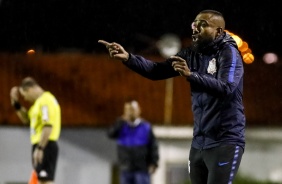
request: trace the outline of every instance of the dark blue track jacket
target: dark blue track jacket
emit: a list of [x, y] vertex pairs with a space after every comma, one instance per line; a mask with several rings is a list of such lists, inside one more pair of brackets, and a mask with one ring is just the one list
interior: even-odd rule
[[[182, 50], [176, 55], [186, 60], [188, 66], [193, 73], [187, 79], [190, 83], [192, 102], [192, 108], [194, 119], [194, 126], [192, 146], [197, 149], [206, 149], [226, 144], [238, 145], [245, 148], [245, 119], [243, 101], [243, 76], [244, 72], [242, 58], [235, 41], [228, 33], [224, 33], [211, 43], [200, 53], [195, 52], [188, 48]], [[151, 80], [160, 80], [178, 76], [181, 75], [173, 69], [171, 60], [167, 60], [163, 62], [154, 62], [146, 59], [141, 56], [130, 54], [129, 60], [123, 63], [130, 69]]]
[[122, 119], [118, 118], [113, 126], [110, 127], [108, 131], [108, 136], [111, 138], [116, 139], [117, 143], [118, 159], [121, 170], [134, 171], [148, 171], [149, 165], [153, 165], [157, 167], [159, 158], [158, 148], [158, 144], [152, 129], [151, 124], [143, 119], [139, 119], [141, 120], [139, 124], [135, 126], [130, 126], [127, 122]]

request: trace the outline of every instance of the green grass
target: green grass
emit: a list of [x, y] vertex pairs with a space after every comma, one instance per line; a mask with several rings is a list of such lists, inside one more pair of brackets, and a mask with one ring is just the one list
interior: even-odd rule
[[237, 176], [234, 181], [233, 184], [279, 184], [277, 183], [276, 183], [268, 181], [261, 181], [250, 178], [239, 176]]
[[[280, 184], [278, 183], [267, 181], [261, 181], [250, 178], [240, 176], [236, 176], [235, 181], [234, 179], [233, 184]], [[184, 182], [186, 183], [182, 183], [185, 184], [191, 184], [191, 182], [189, 181]]]

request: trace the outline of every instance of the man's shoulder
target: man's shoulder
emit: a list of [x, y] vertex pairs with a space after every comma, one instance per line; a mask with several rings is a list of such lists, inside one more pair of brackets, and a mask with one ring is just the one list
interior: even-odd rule
[[58, 104], [58, 102], [56, 98], [51, 92], [47, 91], [45, 91], [36, 101], [40, 103], [49, 103], [53, 102], [51, 103], [56, 102], [54, 103]]
[[44, 91], [40, 97], [38, 99], [52, 98], [56, 98], [55, 97], [50, 91]]
[[141, 118], [140, 120], [140, 124], [144, 125], [142, 126], [150, 127], [151, 129], [152, 125], [151, 122], [148, 121], [148, 120]]

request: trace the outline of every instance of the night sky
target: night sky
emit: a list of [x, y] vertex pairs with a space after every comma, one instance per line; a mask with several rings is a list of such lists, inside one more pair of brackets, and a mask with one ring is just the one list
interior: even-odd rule
[[237, 34], [247, 42], [255, 55], [260, 55], [271, 50], [281, 55], [281, 46], [282, 40], [279, 35], [282, 29], [282, 9], [278, 4], [279, 1], [269, 0], [264, 2], [244, 0], [208, 0], [204, 1], [196, 0], [129, 0], [18, 0], [0, 0], [0, 52], [23, 52], [30, 48], [38, 48], [45, 52], [55, 52], [66, 49], [76, 49], [85, 52], [97, 53], [105, 51], [104, 47], [96, 42], [100, 39], [111, 41], [115, 41], [121, 43], [124, 47], [137, 52], [143, 49], [148, 49], [158, 39], [165, 33], [173, 33], [178, 35], [181, 39], [190, 38], [191, 32], [190, 25], [199, 11], [206, 9], [214, 9], [222, 12], [226, 20], [226, 29]]

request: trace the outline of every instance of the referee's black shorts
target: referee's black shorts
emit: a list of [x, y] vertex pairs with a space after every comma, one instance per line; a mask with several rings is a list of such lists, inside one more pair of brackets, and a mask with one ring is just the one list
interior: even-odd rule
[[[39, 163], [35, 169], [39, 180], [44, 181], [54, 181], [58, 155], [58, 151], [59, 151], [58, 145], [56, 141], [49, 141], [44, 150], [43, 162], [40, 165]], [[34, 144], [32, 147], [32, 165], [34, 165], [33, 162], [33, 154], [37, 144]]]
[[238, 170], [241, 160], [244, 151], [242, 147], [234, 145], [223, 145], [218, 147], [207, 149], [201, 150], [199, 149], [191, 148], [189, 158], [189, 170], [190, 178], [192, 183], [201, 184], [231, 184]]

